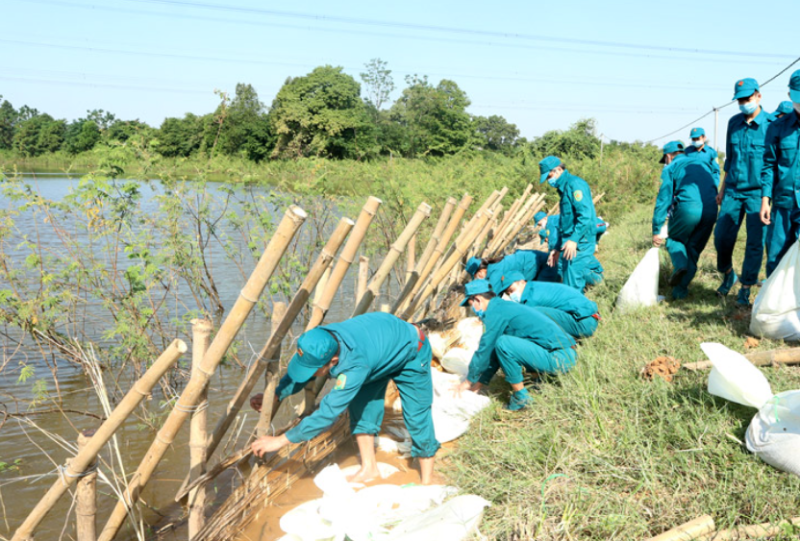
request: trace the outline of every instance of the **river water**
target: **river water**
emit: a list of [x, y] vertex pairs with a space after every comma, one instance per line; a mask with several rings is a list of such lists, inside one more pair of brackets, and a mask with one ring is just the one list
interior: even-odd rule
[[[0, 429], [0, 536], [9, 537], [52, 483], [58, 480], [57, 469], [74, 451], [64, 447], [61, 439], [74, 445], [78, 431], [98, 426], [100, 421], [87, 415], [57, 412], [7, 419]], [[58, 367], [58, 389], [38, 347], [15, 328], [5, 325], [0, 356], [0, 406], [10, 413], [65, 409], [102, 415], [102, 409], [89, 379], [80, 367], [54, 354], [49, 357]], [[147, 520], [157, 521], [161, 510], [171, 503], [177, 489], [188, 470], [188, 422], [181, 431], [141, 497], [149, 510]], [[208, 260], [226, 313], [231, 308], [254, 265], [253, 257], [242, 257], [218, 247], [209, 249]], [[126, 474], [133, 472], [156, 435], [138, 418], [132, 415], [118, 433], [118, 442]], [[244, 375], [244, 368], [229, 363], [214, 373], [209, 392], [209, 427], [213, 428]], [[25, 211], [14, 218], [16, 234], [31, 239], [46, 252], [57, 253], [63, 249], [63, 236], [34, 213]], [[70, 513], [71, 498], [65, 495], [36, 531], [37, 539], [74, 539], [74, 513]], [[22, 181], [45, 199], [61, 201], [77, 187], [80, 179], [57, 174], [25, 174]], [[245, 366], [269, 337], [269, 320], [266, 311], [254, 310], [243, 331], [238, 357]], [[108, 330], [108, 313], [96, 305], [89, 306], [81, 323], [81, 331], [101, 348], [114, 346], [114, 338], [104, 335]], [[357, 269], [351, 268], [325, 320], [338, 321], [347, 318], [353, 310]], [[278, 205], [284, 200], [271, 197], [270, 188], [237, 188], [238, 201], [257, 201], [277, 223], [287, 207]], [[243, 443], [258, 417], [253, 411], [243, 411], [233, 437], [218, 453], [226, 454]], [[330, 231], [338, 219], [336, 214], [326, 222], [315, 212], [310, 215], [298, 238], [300, 243], [311, 242], [313, 231]], [[116, 502], [109, 485], [98, 482], [98, 532]], [[248, 240], [222, 215], [215, 227], [219, 235], [228, 235], [231, 244], [246, 254]], [[155, 183], [140, 185], [142, 198], [139, 204], [145, 214], [157, 211], [162, 188]], [[155, 389], [151, 400], [146, 403], [147, 415], [165, 415], [169, 408], [160, 407], [164, 397], [160, 389]], [[191, 349], [182, 359], [182, 371], [171, 376], [181, 391], [191, 357]], [[115, 381], [132, 382], [135, 378], [128, 364], [126, 374], [106, 374], [106, 386], [113, 386]], [[229, 187], [219, 184], [204, 187], [212, 198], [224, 199]], [[23, 257], [24, 249], [15, 252], [14, 239], [8, 242], [7, 256], [13, 260]], [[34, 368], [34, 376], [23, 383], [20, 379], [23, 364]], [[0, 195], [0, 208], [15, 208], [20, 204]], [[176, 287], [175, 297], [192, 297], [187, 288]], [[299, 317], [293, 330], [294, 337], [303, 331], [304, 323]], [[213, 490], [220, 497], [227, 491], [220, 480]], [[269, 287], [265, 294], [274, 299], [287, 300]], [[189, 308], [180, 308], [176, 299], [174, 316], [184, 315]], [[127, 525], [126, 532], [118, 539], [136, 539]], [[185, 332], [178, 336], [190, 345], [191, 337]], [[109, 464], [112, 458], [107, 448], [102, 455]], [[375, 307], [389, 299], [383, 296], [375, 300]], [[376, 268], [380, 258], [374, 257], [370, 267]], [[236, 203], [231, 203], [227, 210], [236, 213]], [[116, 392], [117, 399], [129, 387], [124, 387]], [[101, 471], [110, 472], [108, 464], [102, 464]], [[0, 280], [0, 289], [9, 287]], [[40, 380], [38, 389], [32, 382]]]

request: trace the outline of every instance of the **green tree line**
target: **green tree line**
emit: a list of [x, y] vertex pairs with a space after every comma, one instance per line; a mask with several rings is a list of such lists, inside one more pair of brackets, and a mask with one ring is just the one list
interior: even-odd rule
[[426, 77], [408, 76], [399, 98], [391, 104], [389, 95], [396, 89], [391, 71], [381, 59], [372, 59], [360, 75], [361, 82], [343, 72], [342, 67], [320, 66], [303, 76], [288, 78], [268, 107], [250, 84], [238, 83], [233, 96], [218, 91], [221, 101], [215, 111], [202, 115], [187, 113], [181, 118], [167, 118], [156, 128], [138, 120], [123, 120], [104, 110], [88, 110], [86, 117], [68, 122], [24, 105], [17, 109], [0, 95], [0, 149], [32, 157], [60, 151], [73, 155], [89, 151], [100, 145], [124, 145], [135, 143], [165, 157], [216, 156], [239, 156], [256, 162], [304, 157], [367, 160], [383, 156], [415, 157], [444, 156], [476, 151], [514, 155], [523, 150], [536, 155], [555, 154], [588, 157], [597, 157], [601, 146], [592, 120], [580, 120], [568, 130], [549, 132], [530, 142], [520, 136], [518, 128], [498, 114], [486, 117], [468, 114], [469, 97], [454, 81], [444, 80], [435, 85]]

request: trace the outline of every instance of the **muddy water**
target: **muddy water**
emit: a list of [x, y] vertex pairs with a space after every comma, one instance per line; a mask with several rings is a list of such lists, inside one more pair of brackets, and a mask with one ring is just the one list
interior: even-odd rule
[[[0, 429], [0, 462], [13, 465], [4, 467], [0, 463], [0, 536], [9, 537], [52, 483], [58, 480], [57, 469], [74, 451], [52, 438], [61, 438], [73, 446], [79, 430], [97, 427], [100, 421], [89, 416], [70, 412], [39, 415], [18, 419], [7, 419]], [[4, 334], [0, 341], [0, 421], [4, 409], [10, 412], [26, 411], [34, 397], [32, 381], [20, 382], [20, 361], [36, 366], [36, 379], [42, 379], [49, 397], [56, 393], [51, 374], [41, 359], [41, 354], [29, 340], [23, 340], [20, 348], [15, 345], [18, 336], [13, 328], [0, 327]], [[174, 495], [188, 469], [188, 429], [184, 426], [142, 495], [142, 500], [146, 505], [145, 522], [170, 526], [179, 510], [170, 507]], [[116, 473], [130, 475], [144, 455], [155, 435], [141, 418], [166, 415], [167, 411], [158, 406], [166, 398], [155, 388], [152, 398], [118, 432], [117, 441], [124, 468], [112, 467]], [[63, 361], [59, 363], [58, 380], [62, 399], [60, 403], [46, 399], [35, 405], [34, 409], [65, 409], [102, 415], [102, 410], [89, 380], [80, 369]], [[228, 261], [221, 249], [210, 255], [222, 301], [227, 311], [234, 303], [252, 268], [239, 269]], [[243, 368], [227, 366], [218, 370], [211, 381], [209, 395], [209, 426], [214, 427], [244, 374]], [[37, 539], [74, 539], [74, 515], [70, 514], [71, 498], [64, 497], [37, 530]], [[32, 176], [25, 179], [46, 198], [57, 200], [66, 195], [79, 179], [54, 176]], [[357, 269], [351, 269], [326, 319], [331, 322], [345, 319], [352, 310]], [[269, 335], [269, 322], [262, 314], [254, 314], [248, 321], [242, 337], [247, 346], [257, 353]], [[241, 446], [258, 417], [253, 411], [242, 411], [238, 424], [217, 453], [223, 455]], [[98, 530], [116, 502], [111, 486], [98, 481]], [[227, 492], [234, 478], [222, 476], [211, 485], [211, 498], [219, 501]], [[45, 250], [58, 244], [57, 235], [40, 226], [37, 241]], [[102, 345], [101, 335], [108, 329], [87, 319], [87, 334], [94, 335]], [[101, 471], [110, 474], [112, 457], [107, 448], [102, 455]], [[143, 187], [143, 208], [152, 205], [153, 190]], [[131, 383], [132, 374], [105, 378], [109, 386], [115, 378]], [[21, 229], [36, 230], [36, 224], [26, 224], [24, 214], [19, 217]], [[119, 539], [136, 539], [128, 525]], [[292, 330], [295, 336], [302, 332], [302, 321]], [[276, 217], [285, 210], [269, 208]], [[13, 204], [0, 198], [0, 206], [6, 207]], [[240, 352], [240, 357], [245, 361], [253, 356]], [[187, 344], [191, 344], [191, 336], [180, 336]], [[191, 357], [189, 352], [183, 359], [185, 368]], [[388, 302], [384, 297], [374, 303]], [[241, 248], [247, 250], [244, 239]], [[218, 225], [224, 229], [224, 221]]]

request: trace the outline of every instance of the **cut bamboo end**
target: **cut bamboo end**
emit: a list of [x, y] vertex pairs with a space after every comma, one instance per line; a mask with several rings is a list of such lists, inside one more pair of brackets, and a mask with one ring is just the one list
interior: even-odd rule
[[657, 536], [651, 538], [647, 541], [690, 541], [698, 539], [700, 537], [714, 532], [716, 528], [713, 517], [709, 515], [704, 515], [684, 524], [669, 530]]
[[286, 214], [290, 216], [298, 218], [300, 221], [304, 221], [309, 215], [300, 207], [295, 205], [291, 205], [287, 211]]

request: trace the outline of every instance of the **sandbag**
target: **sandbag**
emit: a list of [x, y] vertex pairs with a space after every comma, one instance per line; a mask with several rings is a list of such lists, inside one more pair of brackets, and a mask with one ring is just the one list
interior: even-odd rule
[[759, 408], [774, 395], [763, 373], [742, 355], [718, 343], [702, 343], [701, 348], [713, 365], [708, 380], [708, 391], [712, 394], [745, 406]]
[[643, 307], [656, 305], [658, 301], [658, 286], [660, 266], [658, 248], [650, 248], [636, 267], [618, 295], [616, 303], [617, 309], [622, 313]]
[[457, 328], [460, 337], [457, 343], [466, 349], [477, 350], [479, 346], [480, 340], [484, 330], [483, 323], [478, 317], [470, 317], [462, 320], [457, 324]]
[[476, 495], [462, 495], [454, 498], [442, 505], [413, 517], [404, 520], [393, 529], [385, 541], [407, 541], [434, 540], [460, 541], [467, 539], [477, 532], [485, 508], [489, 506], [490, 502]]
[[800, 268], [800, 245], [796, 241], [783, 257], [776, 268], [760, 289], [753, 305], [750, 326], [750, 330], [754, 335], [773, 339], [800, 340], [800, 272], [796, 269]]
[[491, 400], [487, 397], [471, 391], [464, 391], [459, 398], [453, 395], [452, 388], [464, 379], [454, 374], [449, 374], [432, 370], [432, 376], [434, 391], [434, 397], [431, 410], [436, 438], [441, 444], [456, 439], [467, 431], [472, 417], [490, 404]]
[[462, 347], [450, 348], [440, 359], [440, 363], [446, 371], [463, 377], [467, 376], [469, 369], [469, 365], [475, 350], [462, 348]]
[[441, 333], [437, 333], [429, 333], [427, 337], [431, 346], [433, 356], [437, 359], [441, 359], [444, 355], [446, 351], [447, 344], [447, 340]]

